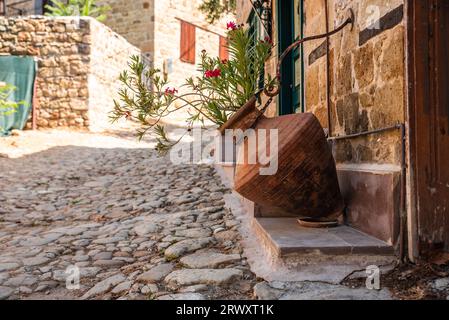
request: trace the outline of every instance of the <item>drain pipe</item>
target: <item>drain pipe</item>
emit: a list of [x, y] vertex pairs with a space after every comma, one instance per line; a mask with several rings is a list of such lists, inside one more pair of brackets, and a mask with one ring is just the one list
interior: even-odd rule
[[388, 131], [399, 130], [402, 128], [403, 124], [398, 123], [392, 126], [384, 127], [383, 128], [366, 131], [361, 132], [353, 134], [329, 137], [328, 140], [331, 141], [343, 140], [347, 139], [351, 139], [359, 137], [364, 136], [381, 133]]
[[400, 219], [400, 255], [402, 263], [408, 263], [408, 254], [407, 256], [408, 248], [407, 220], [407, 210], [406, 187], [407, 179], [406, 148], [406, 129], [405, 124], [401, 124], [402, 155], [401, 160], [401, 168], [402, 172], [401, 179], [401, 205], [402, 207]]
[[327, 93], [327, 109], [328, 131], [328, 136], [332, 137], [332, 128], [331, 99], [330, 76], [331, 76], [330, 71], [330, 42], [329, 29], [330, 31], [329, 24], [329, 15], [328, 0], [324, 0], [325, 9], [326, 31], [326, 79], [327, 83], [326, 87]]

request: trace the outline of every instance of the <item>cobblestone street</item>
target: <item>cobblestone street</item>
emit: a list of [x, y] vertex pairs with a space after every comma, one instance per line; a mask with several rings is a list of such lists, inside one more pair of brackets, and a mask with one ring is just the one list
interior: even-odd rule
[[[275, 280], [264, 281], [265, 275], [256, 273], [268, 265], [257, 238], [248, 233], [246, 219], [239, 210], [229, 206], [228, 199], [232, 196], [212, 165], [173, 165], [168, 158], [161, 158], [155, 154], [153, 141], [138, 142], [126, 131], [103, 134], [53, 130], [47, 131], [27, 131], [0, 140], [0, 299], [130, 299], [134, 300], [167, 299], [195, 300], [202, 299], [389, 299], [394, 298], [386, 287], [379, 291], [366, 289], [364, 271], [359, 278], [343, 282]], [[426, 287], [430, 295], [446, 296], [448, 277], [429, 277]], [[79, 289], [73, 286], [74, 271], [79, 271]], [[338, 271], [328, 270], [327, 278]], [[319, 275], [321, 269], [318, 265], [315, 273]], [[394, 273], [385, 280], [391, 282]]]
[[[0, 299], [17, 298], [60, 299], [244, 299], [252, 296], [255, 279], [243, 257], [237, 230], [238, 223], [224, 206], [223, 195], [228, 192], [211, 166], [172, 166], [167, 158], [159, 158], [148, 144], [137, 144], [134, 137], [110, 137], [79, 133], [56, 134], [36, 133], [25, 132], [19, 137], [5, 138], [8, 154], [15, 154], [17, 158], [0, 157]], [[76, 265], [80, 272], [80, 289], [71, 291], [66, 288], [67, 270]], [[18, 157], [17, 150], [26, 150], [28, 146], [29, 154]], [[31, 153], [46, 144], [50, 148]]]

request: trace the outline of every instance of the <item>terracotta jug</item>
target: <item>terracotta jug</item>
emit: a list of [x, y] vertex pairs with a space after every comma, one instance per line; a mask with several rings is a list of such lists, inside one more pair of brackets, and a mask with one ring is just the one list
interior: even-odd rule
[[237, 162], [235, 170], [234, 188], [242, 196], [258, 204], [273, 208], [277, 208], [301, 218], [311, 218], [324, 221], [335, 219], [341, 214], [344, 208], [344, 204], [339, 187], [335, 163], [323, 129], [315, 116], [311, 113], [293, 114], [271, 118], [267, 118], [256, 108], [256, 98], [252, 98], [219, 129], [223, 135], [227, 129], [238, 129], [245, 130], [253, 127], [257, 133], [259, 129], [266, 129], [267, 141], [264, 145], [257, 143], [257, 148], [262, 148], [263, 153], [270, 148], [269, 133], [270, 129], [278, 129], [278, 169], [274, 175], [260, 175], [261, 166], [257, 161], [255, 164], [248, 161], [253, 153], [261, 152], [257, 150], [248, 150], [248, 138], [237, 144], [237, 153], [247, 152], [242, 161]]

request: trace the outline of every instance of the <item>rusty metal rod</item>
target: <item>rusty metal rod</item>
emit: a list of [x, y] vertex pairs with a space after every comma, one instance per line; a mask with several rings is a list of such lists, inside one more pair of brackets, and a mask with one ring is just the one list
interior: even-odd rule
[[387, 131], [398, 130], [402, 128], [403, 124], [399, 123], [392, 126], [366, 131], [361, 132], [353, 134], [344, 135], [340, 136], [328, 137], [328, 140], [331, 141], [342, 140], [347, 139], [351, 139], [363, 136], [374, 134], [382, 133]]

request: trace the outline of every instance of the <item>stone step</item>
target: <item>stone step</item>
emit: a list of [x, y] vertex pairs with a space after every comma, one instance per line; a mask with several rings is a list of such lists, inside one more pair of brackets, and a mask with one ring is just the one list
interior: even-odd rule
[[273, 259], [280, 260], [288, 264], [302, 265], [330, 261], [328, 262], [347, 264], [361, 262], [360, 264], [373, 263], [385, 263], [385, 259], [389, 261], [395, 259], [394, 250], [391, 245], [348, 226], [341, 226], [334, 228], [324, 229], [306, 228], [299, 225], [296, 218], [255, 218], [253, 221], [253, 227], [256, 233]]

